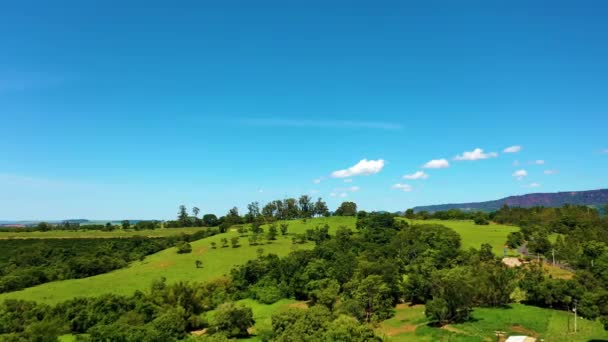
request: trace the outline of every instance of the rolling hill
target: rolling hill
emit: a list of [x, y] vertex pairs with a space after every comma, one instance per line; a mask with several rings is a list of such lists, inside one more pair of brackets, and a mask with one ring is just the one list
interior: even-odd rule
[[553, 207], [559, 207], [568, 204], [601, 207], [608, 204], [608, 189], [601, 189], [599, 190], [577, 191], [550, 193], [535, 193], [517, 196], [511, 196], [496, 200], [483, 202], [477, 202], [454, 204], [444, 204], [438, 205], [420, 206], [413, 208], [415, 212], [426, 211], [433, 212], [454, 209], [458, 209], [466, 211], [484, 211], [488, 212], [497, 210], [505, 204], [512, 207], [532, 207], [536, 206]]

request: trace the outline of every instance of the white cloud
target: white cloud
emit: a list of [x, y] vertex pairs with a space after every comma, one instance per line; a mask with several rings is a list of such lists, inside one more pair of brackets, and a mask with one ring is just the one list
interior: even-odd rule
[[263, 189], [259, 189], [258, 191], [259, 193], [263, 193], [265, 191]]
[[432, 160], [423, 165], [423, 168], [434, 169], [447, 168], [450, 166], [448, 161], [445, 159], [434, 159], [436, 160]]
[[543, 160], [536, 160], [532, 162], [531, 163], [531, 164], [538, 165], [544, 165], [545, 163], [545, 161]]
[[360, 190], [360, 187], [356, 186], [351, 186], [353, 187], [349, 187], [348, 190], [352, 192], [355, 192]]
[[534, 182], [532, 183], [531, 183], [527, 185], [523, 186], [529, 188], [533, 188], [540, 187], [541, 185], [541, 184]]
[[313, 182], [314, 184], [318, 184], [321, 183], [322, 179], [320, 178], [316, 178], [318, 179], [314, 179]]
[[516, 145], [508, 147], [503, 150], [504, 153], [516, 153], [520, 151], [521, 151], [522, 147], [519, 145]]
[[331, 198], [332, 197], [336, 197], [337, 195], [337, 194], [332, 192], [332, 193], [329, 194]]
[[545, 169], [544, 174], [549, 175], [557, 174], [560, 171], [556, 170], [546, 170]]
[[385, 163], [383, 159], [371, 160], [363, 159], [353, 166], [347, 169], [344, 169], [332, 172], [331, 176], [334, 178], [345, 178], [349, 177], [362, 175], [367, 176], [379, 173], [383, 168]]
[[352, 181], [352, 179], [344, 179], [344, 182], [347, 183], [351, 183]]
[[526, 170], [522, 169], [520, 170], [518, 170], [513, 173], [512, 176], [518, 178], [516, 179], [521, 180], [525, 177], [529, 175], [528, 174]]
[[416, 180], [421, 179], [426, 179], [430, 176], [423, 171], [418, 171], [414, 173], [406, 175], [403, 176], [404, 179]]
[[399, 189], [405, 192], [410, 192], [413, 190], [412, 186], [411, 186], [407, 184], [397, 183], [392, 186], [392, 188], [397, 189]]
[[343, 198], [348, 196], [348, 194], [346, 193], [341, 193], [340, 192], [339, 197]]
[[499, 155], [495, 152], [484, 153], [483, 149], [477, 148], [473, 149], [475, 150], [469, 152], [465, 152], [461, 155], [454, 156], [454, 160], [461, 161], [472, 161], [486, 159], [496, 157]]
[[319, 190], [315, 189], [311, 190], [310, 189], [309, 194], [315, 194], [319, 193]]

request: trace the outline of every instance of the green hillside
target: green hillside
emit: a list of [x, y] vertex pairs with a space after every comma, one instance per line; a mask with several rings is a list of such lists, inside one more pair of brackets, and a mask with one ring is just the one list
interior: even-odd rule
[[[193, 250], [191, 254], [177, 254], [174, 247], [149, 256], [142, 261], [133, 262], [126, 268], [87, 278], [53, 282], [15, 292], [0, 294], [0, 300], [8, 298], [26, 299], [49, 303], [56, 303], [77, 296], [95, 296], [107, 292], [125, 295], [131, 294], [136, 290], [146, 289], [154, 279], [165, 277], [168, 282], [187, 281], [205, 281], [227, 274], [231, 268], [256, 257], [258, 249], [262, 248], [265, 253], [273, 253], [281, 256], [289, 254], [292, 250], [300, 248], [313, 248], [311, 241], [301, 245], [294, 245], [291, 240], [291, 234], [302, 233], [321, 224], [329, 223], [330, 233], [342, 225], [354, 229], [356, 220], [352, 217], [311, 218], [305, 222], [301, 220], [289, 221], [289, 236], [280, 236], [270, 244], [254, 246], [250, 246], [245, 236], [240, 238], [241, 248], [221, 248], [221, 239], [239, 236], [234, 228], [225, 234], [221, 234], [191, 243]], [[463, 248], [478, 247], [486, 241], [493, 246], [496, 254], [502, 255], [502, 250], [507, 234], [519, 228], [501, 225], [479, 226], [470, 221], [450, 221], [428, 220], [414, 223], [442, 224], [453, 229], [461, 235]], [[63, 237], [67, 238], [69, 233], [82, 237], [79, 232], [63, 232]], [[203, 261], [203, 268], [195, 268], [195, 260]], [[210, 242], [215, 242], [219, 247], [212, 250]], [[268, 226], [262, 226], [267, 230]]]
[[[176, 254], [176, 248], [171, 248], [149, 256], [142, 261], [133, 262], [128, 267], [104, 274], [87, 278], [53, 282], [29, 288], [19, 291], [1, 294], [0, 301], [9, 298], [26, 299], [49, 303], [57, 303], [76, 296], [96, 296], [103, 293], [111, 293], [129, 295], [135, 291], [147, 289], [153, 280], [164, 276], [168, 282], [187, 281], [204, 281], [219, 277], [229, 272], [231, 268], [256, 257], [258, 248], [263, 248], [265, 253], [274, 253], [281, 256], [289, 254], [292, 250], [300, 248], [311, 248], [315, 245], [310, 242], [300, 245], [294, 245], [291, 240], [291, 235], [285, 236], [280, 236], [270, 244], [254, 246], [249, 245], [246, 237], [240, 239], [241, 248], [221, 248], [221, 239], [239, 236], [235, 228], [231, 231], [204, 239], [192, 242], [192, 253], [186, 254]], [[321, 224], [326, 223], [330, 225], [330, 232], [341, 226], [354, 227], [355, 218], [349, 217], [332, 217], [307, 220], [306, 224], [301, 220], [289, 221], [289, 234], [302, 233]], [[202, 268], [195, 268], [195, 260], [200, 260], [204, 263]], [[216, 250], [211, 248], [211, 242], [215, 242], [218, 246]]]

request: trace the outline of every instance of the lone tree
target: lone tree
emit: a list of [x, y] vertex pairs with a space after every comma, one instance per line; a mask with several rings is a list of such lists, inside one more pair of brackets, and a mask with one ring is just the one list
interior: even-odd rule
[[196, 260], [195, 263], [196, 268], [202, 268], [203, 262], [200, 260]]
[[193, 215], [195, 218], [199, 216], [198, 215], [200, 211], [201, 210], [197, 207], [193, 207], [192, 209]]
[[216, 242], [211, 242], [211, 246], [214, 250], [215, 248], [216, 250], [217, 246]]
[[191, 253], [192, 249], [191, 245], [188, 242], [182, 241], [177, 244], [177, 252], [178, 254], [182, 254]]
[[123, 231], [124, 230], [129, 229], [130, 227], [130, 221], [128, 220], [123, 220], [121, 223]]
[[236, 248], [240, 246], [239, 243], [239, 238], [237, 237], [233, 237], [232, 236], [231, 241], [232, 248]]
[[357, 212], [357, 207], [356, 203], [352, 202], [343, 202], [337, 210], [336, 208], [335, 215], [338, 216], [356, 216]]
[[269, 228], [267, 235], [267, 239], [270, 240], [276, 240], [276, 237], [278, 233], [277, 228], [275, 224], [272, 224]]
[[281, 223], [280, 226], [280, 230], [282, 235], [287, 235], [289, 225], [286, 223]]
[[184, 205], [180, 205], [178, 213], [178, 220], [177, 220], [180, 226], [185, 227], [189, 226], [189, 219], [186, 207]]
[[222, 238], [221, 240], [222, 246], [222, 248], [228, 247], [228, 240], [226, 238]]

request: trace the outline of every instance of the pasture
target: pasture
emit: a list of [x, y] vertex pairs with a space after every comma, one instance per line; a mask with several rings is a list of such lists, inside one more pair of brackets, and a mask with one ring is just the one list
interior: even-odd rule
[[398, 306], [394, 317], [381, 323], [376, 331], [379, 335], [387, 337], [391, 341], [478, 341], [496, 341], [495, 331], [502, 331], [510, 335], [526, 335], [554, 342], [588, 341], [593, 340], [599, 341], [608, 339], [608, 332], [604, 331], [602, 324], [597, 321], [591, 321], [579, 318], [577, 322], [578, 328], [577, 334], [573, 332], [573, 314], [565, 311], [546, 309], [520, 304], [512, 304], [505, 308], [475, 308], [472, 315], [472, 319], [464, 323], [447, 325], [441, 328], [429, 326], [424, 313], [424, 305], [409, 306], [404, 304]]
[[[240, 236], [234, 227], [229, 232], [192, 242], [192, 253], [184, 254], [176, 254], [176, 248], [170, 248], [146, 257], [143, 261], [132, 262], [128, 267], [108, 273], [81, 279], [73, 279], [48, 283], [14, 292], [0, 294], [0, 300], [11, 298], [33, 300], [53, 304], [78, 296], [95, 296], [105, 293], [129, 295], [135, 291], [147, 289], [154, 280], [164, 276], [168, 282], [191, 281], [203, 282], [228, 274], [233, 267], [257, 257], [258, 249], [263, 249], [264, 253], [273, 253], [283, 257], [296, 249], [310, 249], [315, 245], [311, 242], [299, 245], [292, 244], [291, 238], [293, 234], [302, 233], [321, 224], [329, 224], [331, 234], [339, 227], [343, 226], [355, 229], [356, 217], [330, 217], [289, 221], [288, 236], [278, 236], [276, 240], [269, 244], [250, 246], [246, 237], [240, 237], [240, 248], [221, 247], [221, 239]], [[502, 255], [502, 249], [508, 233], [519, 228], [500, 225], [478, 226], [471, 221], [450, 221], [428, 220], [414, 223], [442, 224], [453, 229], [461, 235], [463, 248], [478, 247], [485, 242], [491, 243], [497, 255]], [[99, 233], [117, 234], [124, 233], [119, 231], [107, 232], [81, 232], [58, 231], [54, 232], [35, 232], [39, 234], [53, 233], [58, 238], [81, 237], [86, 234], [90, 237]], [[176, 229], [162, 229], [137, 232], [143, 234], [169, 234], [193, 232], [202, 228], [178, 228]], [[194, 263], [198, 260], [203, 262], [202, 268], [196, 268]], [[211, 247], [212, 241], [217, 244], [216, 250]], [[269, 226], [262, 226], [267, 231]]]
[[519, 231], [518, 227], [513, 226], [496, 224], [484, 225], [476, 225], [472, 220], [412, 220], [402, 219], [408, 222], [416, 224], [436, 224], [443, 225], [456, 231], [461, 237], [462, 249], [474, 248], [479, 249], [482, 243], [488, 243], [492, 245], [494, 254], [501, 256], [503, 255], [503, 249], [506, 242], [506, 238], [509, 232]]
[[[0, 301], [9, 298], [33, 300], [41, 302], [53, 304], [79, 296], [97, 296], [104, 293], [112, 293], [124, 295], [131, 295], [134, 291], [147, 289], [154, 280], [164, 276], [169, 283], [181, 281], [201, 282], [216, 278], [226, 274], [235, 266], [257, 257], [258, 249], [263, 249], [265, 253], [273, 253], [283, 257], [296, 249], [309, 249], [315, 245], [311, 242], [294, 246], [291, 239], [293, 233], [302, 233], [318, 225], [326, 223], [330, 225], [330, 233], [335, 231], [340, 226], [354, 227], [355, 218], [350, 217], [332, 217], [308, 220], [304, 222], [300, 220], [289, 221], [288, 236], [278, 236], [276, 240], [269, 244], [250, 246], [245, 236], [240, 238], [240, 247], [236, 248], [229, 247], [221, 248], [221, 238], [230, 238], [239, 236], [236, 230], [232, 228], [229, 232], [192, 242], [192, 253], [184, 254], [177, 254], [176, 248], [170, 248], [146, 257], [143, 261], [135, 261], [125, 268], [91, 277], [79, 279], [73, 279], [48, 283], [18, 291], [0, 294]], [[198, 259], [203, 262], [202, 268], [196, 268], [195, 263]], [[216, 250], [211, 247], [212, 241], [217, 244]], [[269, 228], [264, 226], [265, 231]]]

